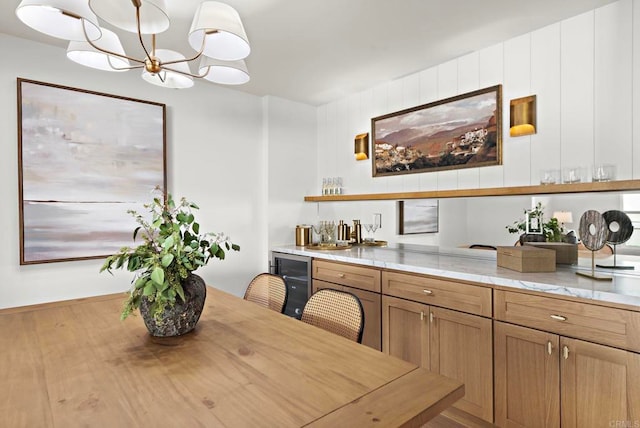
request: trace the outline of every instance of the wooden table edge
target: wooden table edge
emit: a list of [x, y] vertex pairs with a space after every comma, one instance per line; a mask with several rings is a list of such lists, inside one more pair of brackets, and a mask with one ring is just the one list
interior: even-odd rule
[[[355, 426], [381, 426], [420, 427], [438, 415], [464, 396], [465, 388], [463, 383], [418, 367], [347, 404], [305, 425], [309, 427], [333, 427], [337, 424], [349, 423]], [[433, 388], [428, 390], [423, 393], [417, 392], [423, 390], [423, 386], [431, 383]], [[422, 408], [417, 413], [407, 413], [407, 408]]]

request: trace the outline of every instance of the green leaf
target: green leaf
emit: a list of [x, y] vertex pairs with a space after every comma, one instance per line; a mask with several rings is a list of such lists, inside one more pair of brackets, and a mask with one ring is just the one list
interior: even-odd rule
[[138, 226], [138, 228], [137, 226], [133, 233], [133, 240], [135, 241], [136, 238], [138, 233], [142, 226]]
[[186, 218], [186, 222], [189, 224], [191, 224], [194, 220], [195, 219], [193, 214], [189, 213]]
[[195, 222], [194, 222], [192, 226], [193, 230], [195, 234], [199, 234], [200, 227], [199, 223]]
[[220, 260], [224, 260], [225, 256], [225, 252], [222, 248], [218, 248], [218, 250], [215, 255], [215, 257], [219, 258]]
[[162, 218], [156, 218], [152, 224], [153, 228], [159, 228], [163, 221]]
[[151, 274], [151, 280], [156, 284], [159, 286], [162, 286], [164, 282], [165, 276], [164, 270], [161, 267], [157, 266], [158, 267], [155, 267]]
[[225, 242], [225, 246], [228, 252], [229, 249], [230, 251], [230, 246], [229, 242]]
[[172, 263], [174, 259], [174, 255], [172, 254], [167, 254], [162, 257], [162, 261], [161, 262], [163, 267], [167, 267]]
[[164, 242], [163, 241], [162, 247], [165, 249], [171, 248], [174, 244], [174, 239], [173, 235], [169, 235], [171, 236], [168, 236]]
[[240, 246], [236, 244], [232, 244], [232, 249], [235, 251], [240, 251]]
[[189, 207], [196, 209], [200, 209], [199, 208], [195, 203], [191, 202], [189, 203]]
[[155, 294], [155, 288], [153, 282], [150, 281], [146, 283], [146, 284], [143, 291], [143, 295], [148, 297], [149, 296], [153, 296], [151, 295]]
[[147, 282], [147, 280], [145, 277], [141, 277], [136, 280], [134, 288], [137, 289], [144, 287]]
[[186, 216], [183, 212], [179, 212], [176, 216], [176, 220], [180, 222], [185, 222], [187, 217]]
[[182, 285], [178, 283], [175, 287], [175, 290], [179, 296], [180, 296], [184, 303], [185, 299], [184, 291]]

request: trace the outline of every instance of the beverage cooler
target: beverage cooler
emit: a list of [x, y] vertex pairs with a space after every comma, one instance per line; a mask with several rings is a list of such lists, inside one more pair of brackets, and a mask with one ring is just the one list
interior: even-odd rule
[[283, 277], [287, 286], [288, 292], [288, 297], [284, 312], [284, 314], [295, 318], [300, 319], [302, 315], [302, 311], [311, 293], [311, 257], [300, 256], [276, 252], [271, 252], [271, 272]]

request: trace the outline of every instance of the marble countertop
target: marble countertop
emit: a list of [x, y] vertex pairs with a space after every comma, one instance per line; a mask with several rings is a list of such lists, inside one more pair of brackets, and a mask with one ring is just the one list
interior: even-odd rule
[[[496, 251], [459, 248], [444, 248], [411, 244], [390, 244], [386, 247], [356, 246], [342, 250], [316, 250], [295, 246], [280, 246], [271, 249], [275, 252], [290, 254], [408, 272], [476, 282], [493, 286], [541, 292], [597, 301], [640, 311], [640, 261], [632, 261], [638, 257], [631, 258], [617, 257], [617, 264], [633, 265], [635, 270], [598, 269], [597, 274], [614, 277], [612, 281], [600, 281], [575, 274], [579, 270], [591, 272], [591, 258], [580, 258], [577, 266], [557, 265], [557, 272], [541, 273], [523, 273], [496, 266]], [[596, 259], [596, 263], [613, 264], [613, 257], [602, 259]]]

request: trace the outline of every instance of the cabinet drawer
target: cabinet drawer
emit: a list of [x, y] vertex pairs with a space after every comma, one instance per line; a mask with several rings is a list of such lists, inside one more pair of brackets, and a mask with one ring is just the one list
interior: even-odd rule
[[621, 309], [604, 307], [590, 304], [500, 290], [495, 290], [495, 315], [496, 319], [539, 329], [563, 335], [635, 351], [640, 351], [640, 313]]
[[380, 271], [378, 269], [326, 261], [314, 259], [312, 263], [312, 278], [379, 293], [381, 289], [380, 282]]
[[492, 290], [489, 288], [426, 276], [397, 273], [383, 271], [382, 276], [382, 290], [383, 294], [394, 296], [443, 307], [488, 317], [492, 317]]

